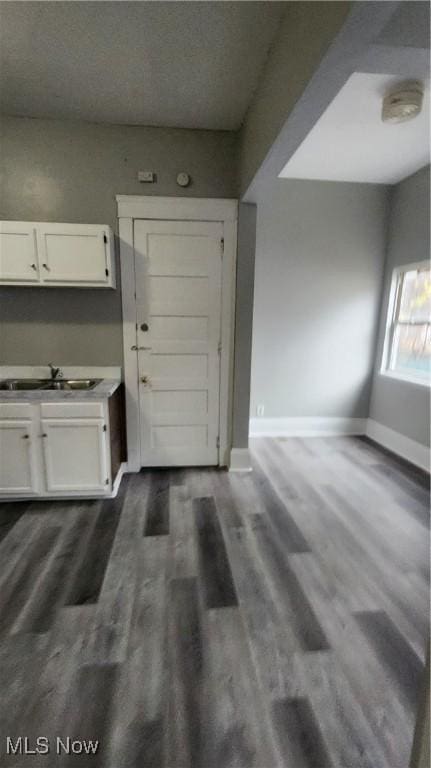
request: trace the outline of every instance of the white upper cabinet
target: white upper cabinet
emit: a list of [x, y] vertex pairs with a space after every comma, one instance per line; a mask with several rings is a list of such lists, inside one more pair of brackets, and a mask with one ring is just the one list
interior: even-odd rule
[[26, 283], [33, 284], [39, 282], [39, 271], [36, 232], [34, 225], [30, 223], [12, 222], [0, 222], [0, 283]]
[[52, 223], [40, 222], [0, 222], [0, 283], [9, 284], [51, 286], [100, 287], [115, 288], [115, 264], [113, 234], [110, 227], [101, 225]]
[[44, 283], [79, 283], [100, 285], [111, 284], [111, 269], [109, 245], [110, 235], [109, 228], [89, 225], [70, 225], [41, 223], [38, 228], [38, 240], [41, 278]]

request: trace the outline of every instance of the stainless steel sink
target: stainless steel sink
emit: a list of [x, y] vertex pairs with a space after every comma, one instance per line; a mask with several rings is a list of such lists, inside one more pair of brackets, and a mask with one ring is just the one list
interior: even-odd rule
[[56, 380], [48, 379], [8, 379], [0, 381], [0, 390], [5, 391], [21, 391], [36, 390], [53, 391], [92, 390], [102, 379], [81, 379], [83, 380], [67, 379]]
[[102, 380], [98, 379], [89, 379], [75, 380], [69, 379], [71, 380], [58, 380], [50, 381], [47, 386], [43, 387], [43, 389], [54, 390], [91, 390]]
[[36, 390], [44, 388], [49, 382], [49, 380], [41, 379], [8, 379], [0, 381], [0, 390], [7, 391]]

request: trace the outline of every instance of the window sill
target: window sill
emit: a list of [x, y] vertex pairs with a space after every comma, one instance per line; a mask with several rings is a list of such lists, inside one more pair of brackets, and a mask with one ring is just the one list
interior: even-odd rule
[[408, 384], [422, 388], [428, 389], [431, 385], [431, 382], [426, 380], [417, 379], [405, 376], [401, 374], [390, 371], [380, 371], [378, 376], [399, 382]]

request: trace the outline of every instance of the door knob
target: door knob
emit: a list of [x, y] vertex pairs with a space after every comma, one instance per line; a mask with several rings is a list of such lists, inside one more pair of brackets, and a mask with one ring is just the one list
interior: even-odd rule
[[151, 347], [133, 345], [131, 348], [132, 351], [144, 350], [148, 351], [151, 350]]
[[141, 382], [144, 384], [149, 384], [150, 382], [149, 376], [145, 376], [147, 375], [141, 377]]
[[146, 332], [149, 330], [149, 327], [147, 323], [142, 323], [140, 326], [141, 331]]

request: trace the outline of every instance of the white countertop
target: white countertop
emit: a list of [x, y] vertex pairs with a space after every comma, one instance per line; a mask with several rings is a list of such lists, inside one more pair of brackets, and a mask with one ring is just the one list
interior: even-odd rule
[[84, 400], [98, 400], [110, 397], [114, 393], [121, 383], [120, 379], [102, 379], [94, 388], [87, 390], [11, 390], [0, 390], [0, 402], [45, 401]]
[[[0, 402], [44, 401], [85, 400], [94, 400], [108, 398], [114, 393], [121, 383], [121, 367], [93, 366], [61, 366], [62, 379], [98, 379], [102, 380], [92, 389], [88, 390], [0, 390]], [[49, 366], [0, 366], [0, 380], [11, 379], [50, 379], [50, 373]]]

